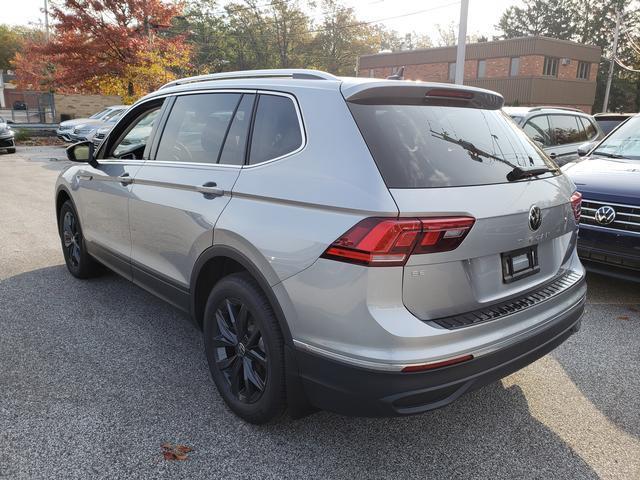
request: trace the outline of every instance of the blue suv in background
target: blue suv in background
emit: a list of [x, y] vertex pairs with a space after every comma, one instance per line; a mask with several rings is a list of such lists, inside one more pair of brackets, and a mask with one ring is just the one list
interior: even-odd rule
[[583, 197], [582, 203], [578, 247], [578, 252], [585, 266], [592, 271], [631, 280], [640, 281], [640, 115], [636, 115], [621, 125], [611, 133], [591, 151], [589, 155], [567, 165], [562, 169], [572, 178]]

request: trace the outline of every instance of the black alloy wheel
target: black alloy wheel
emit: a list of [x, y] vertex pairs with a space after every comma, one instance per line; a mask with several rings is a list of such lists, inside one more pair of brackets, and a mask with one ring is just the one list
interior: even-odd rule
[[286, 408], [284, 353], [284, 342], [278, 321], [264, 292], [252, 276], [245, 271], [228, 275], [217, 282], [211, 291], [206, 304], [203, 321], [204, 341], [210, 372], [222, 398], [231, 410], [243, 419], [253, 424], [264, 424], [281, 416]]
[[224, 375], [233, 396], [242, 403], [253, 403], [260, 399], [268, 379], [268, 357], [260, 329], [253, 318], [246, 304], [235, 298], [225, 298], [219, 305], [215, 313], [217, 334], [212, 341], [215, 351], [214, 355], [217, 366]]
[[59, 221], [59, 231], [63, 253], [68, 270], [74, 276], [78, 278], [87, 278], [95, 275], [98, 271], [99, 266], [87, 251], [79, 219], [76, 211], [71, 201], [67, 200], [62, 206], [58, 215]]
[[78, 227], [78, 223], [74, 213], [70, 210], [67, 210], [64, 215], [62, 225], [62, 239], [64, 247], [67, 251], [65, 257], [69, 259], [69, 261], [74, 268], [79, 268], [81, 259], [81, 237]]

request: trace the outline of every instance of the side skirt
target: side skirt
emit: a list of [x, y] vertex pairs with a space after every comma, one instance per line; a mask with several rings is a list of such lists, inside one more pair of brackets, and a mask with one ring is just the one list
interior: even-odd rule
[[98, 261], [123, 277], [188, 314], [189, 314], [191, 302], [190, 297], [190, 292], [188, 288], [178, 284], [165, 276], [153, 271], [118, 254], [109, 249], [94, 242], [86, 242], [88, 251]]

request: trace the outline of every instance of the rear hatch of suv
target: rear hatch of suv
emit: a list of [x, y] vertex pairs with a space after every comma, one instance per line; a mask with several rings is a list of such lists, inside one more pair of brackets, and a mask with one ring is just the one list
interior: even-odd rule
[[422, 320], [464, 317], [474, 311], [462, 324], [488, 319], [510, 309], [523, 308], [559, 291], [577, 278], [567, 268], [575, 248], [579, 196], [570, 180], [559, 172], [556, 166], [501, 110], [502, 98], [494, 93], [477, 89], [439, 85], [381, 82], [343, 89], [343, 94], [374, 159], [398, 207], [401, 218], [418, 219], [420, 232], [405, 265], [403, 280], [403, 301], [408, 310]]

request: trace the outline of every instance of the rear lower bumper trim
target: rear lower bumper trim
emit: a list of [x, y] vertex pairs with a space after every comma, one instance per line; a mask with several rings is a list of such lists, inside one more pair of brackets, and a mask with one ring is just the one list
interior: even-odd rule
[[471, 326], [505, 317], [514, 313], [522, 312], [558, 296], [580, 285], [584, 280], [585, 276], [573, 271], [568, 271], [560, 274], [550, 281], [515, 298], [485, 307], [481, 309], [448, 317], [425, 321], [451, 330]]
[[343, 414], [361, 416], [394, 416], [416, 414], [447, 405], [466, 393], [493, 382], [522, 368], [550, 352], [562, 343], [577, 330], [584, 307], [584, 296], [579, 302], [531, 335], [492, 353], [463, 363], [425, 372], [408, 373], [373, 371], [348, 365], [298, 349], [296, 355], [300, 374], [307, 398], [315, 407]]

